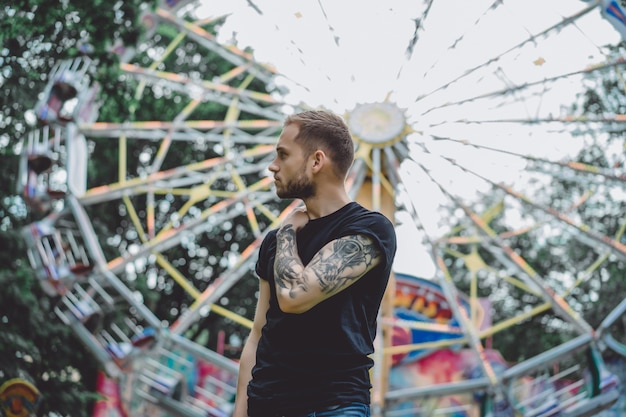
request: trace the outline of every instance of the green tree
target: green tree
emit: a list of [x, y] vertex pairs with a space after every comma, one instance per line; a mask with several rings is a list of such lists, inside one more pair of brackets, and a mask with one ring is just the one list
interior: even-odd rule
[[0, 294], [0, 382], [17, 377], [31, 381], [40, 391], [43, 397], [37, 415], [90, 416], [94, 398], [96, 364], [92, 357], [79, 347], [79, 343], [56, 316], [54, 310], [57, 301], [44, 295], [26, 258], [26, 249], [19, 233], [20, 229], [37, 218], [28, 211], [15, 189], [21, 143], [35, 124], [24, 116], [34, 107], [47, 82], [48, 73], [58, 60], [71, 58], [88, 51], [102, 69], [96, 76], [104, 87], [104, 95], [116, 91], [118, 74], [117, 57], [107, 51], [117, 40], [127, 44], [134, 44], [139, 38], [142, 28], [138, 21], [141, 11], [154, 6], [154, 2], [130, 1], [112, 3], [98, 2], [15, 1], [0, 7], [0, 93], [2, 106], [0, 114], [0, 175], [5, 179], [0, 186], [0, 246], [0, 283], [3, 289]]
[[3, 289], [0, 293], [0, 383], [12, 378], [22, 378], [34, 384], [41, 393], [41, 402], [38, 409], [39, 415], [49, 415], [53, 413], [64, 416], [90, 415], [90, 409], [96, 397], [95, 386], [97, 367], [92, 358], [82, 349], [76, 349], [81, 345], [71, 332], [52, 312], [57, 300], [51, 299], [43, 293], [23, 255], [26, 251], [21, 238], [14, 232], [0, 232], [0, 239], [4, 246], [0, 254], [1, 264], [8, 267], [0, 270], [0, 284]]
[[[585, 232], [589, 231], [624, 244], [626, 240], [623, 230], [626, 201], [623, 194], [624, 150], [624, 128], [618, 123], [587, 123], [583, 121], [599, 116], [610, 120], [616, 114], [624, 114], [626, 110], [621, 69], [617, 68], [588, 74], [578, 102], [572, 104], [571, 112], [581, 121], [571, 133], [575, 136], [583, 137], [585, 145], [572, 159], [559, 161], [527, 160], [527, 183], [513, 185], [514, 190], [526, 194], [528, 202], [507, 194], [497, 187], [481, 196], [473, 207], [477, 213], [487, 212], [489, 208], [502, 204], [515, 212], [523, 224], [532, 226], [524, 233], [510, 233], [504, 242], [519, 255], [553, 288], [594, 328], [622, 301], [626, 282], [626, 263], [621, 255], [606, 255], [606, 248]], [[493, 346], [512, 362], [528, 359], [571, 338], [575, 333], [570, 325], [549, 311], [532, 317], [493, 336]], [[540, 298], [509, 284], [503, 277], [511, 275], [511, 268], [503, 263], [494, 244], [482, 245], [476, 244], [474, 248], [482, 260], [493, 269], [479, 271], [478, 294], [491, 300], [495, 322], [521, 314], [542, 302]], [[468, 293], [471, 273], [463, 257], [471, 252], [472, 245], [453, 244], [447, 247], [446, 263], [460, 288]], [[516, 231], [516, 225], [509, 222], [505, 209], [489, 220], [489, 226], [497, 233]], [[478, 234], [477, 227], [468, 222], [461, 222], [455, 230], [455, 236], [470, 237]], [[574, 220], [579, 228], [572, 227], [528, 203], [541, 206]], [[623, 339], [624, 323], [615, 323], [612, 335]], [[623, 56], [625, 45], [621, 44], [610, 48], [614, 56]], [[578, 279], [578, 284], [570, 293], [567, 289]]]
[[[15, 105], [4, 106], [0, 123], [0, 144], [4, 158], [12, 162], [3, 165], [9, 178], [15, 179], [21, 142], [34, 125], [25, 120], [24, 115], [35, 106], [38, 98], [35, 92], [42, 91], [47, 81], [47, 74], [58, 60], [72, 58], [82, 53], [82, 45], [89, 44], [93, 50], [89, 53], [95, 63], [91, 78], [101, 86], [99, 120], [110, 122], [153, 120], [172, 121], [184, 106], [184, 96], [181, 92], [148, 84], [141, 95], [136, 94], [138, 81], [120, 73], [116, 56], [107, 51], [118, 40], [127, 45], [142, 44], [132, 62], [145, 67], [153, 62], [154, 56], [179, 34], [169, 26], [160, 26], [155, 34], [148, 39], [140, 38], [141, 26], [137, 23], [141, 11], [154, 6], [137, 2], [124, 2], [108, 5], [98, 3], [89, 5], [63, 4], [48, 14], [43, 12], [53, 8], [50, 2], [31, 3], [5, 6], [2, 17], [19, 17], [15, 20], [4, 19], [2, 24], [12, 29], [1, 32], [12, 48], [3, 50], [0, 64], [5, 97], [20, 97]], [[225, 253], [240, 251], [254, 239], [241, 224], [247, 220], [242, 216], [195, 237], [191, 243], [168, 250], [162, 254], [201, 291], [227, 268], [228, 264], [221, 261]], [[125, 206], [118, 201], [86, 207], [103, 249], [108, 259], [118, 256], [132, 244], [140, 243], [139, 232], [128, 218]], [[141, 292], [146, 303], [162, 320], [170, 322], [193, 301], [168, 275], [159, 275], [157, 287], [148, 284], [149, 265], [127, 280], [128, 287]], [[229, 69], [228, 64], [215, 53], [190, 40], [186, 40], [161, 64], [171, 71], [197, 79], [208, 79]], [[87, 137], [93, 152], [88, 165], [88, 187], [117, 182], [118, 145], [116, 141]], [[23, 245], [10, 243], [23, 275], [28, 277], [42, 313], [33, 317], [34, 331], [38, 331], [37, 320], [43, 315], [55, 324], [46, 330], [60, 332], [59, 339], [76, 349], [76, 341], [51, 311], [56, 301], [43, 296], [25, 259]], [[216, 348], [216, 335], [222, 330], [243, 340], [248, 330], [214, 313], [192, 327], [187, 336], [212, 348]], [[4, 230], [18, 238], [17, 231], [38, 218], [27, 211], [25, 204], [13, 189], [14, 185], [5, 183], [3, 192]], [[252, 319], [257, 281], [251, 274], [219, 301], [238, 314]], [[219, 155], [211, 146], [174, 141], [162, 166], [166, 169]], [[92, 381], [96, 367], [93, 361], [65, 357], [65, 350], [60, 350], [59, 365], [76, 372], [52, 372], [59, 382]], [[144, 174], [149, 164], [143, 156], [156, 154], [159, 145], [149, 140], [129, 140], [127, 169], [130, 177]], [[225, 107], [206, 101], [197, 106], [190, 118], [198, 120], [220, 120], [225, 118]], [[167, 195], [157, 205], [169, 208], [158, 211], [156, 228], [168, 222], [170, 218], [185, 203]], [[76, 401], [63, 400], [88, 413], [87, 401], [93, 386], [86, 385], [87, 391], [76, 393]], [[7, 337], [6, 352], [20, 351], [15, 344], [21, 339], [41, 340], [34, 335]], [[50, 374], [34, 374], [28, 377], [40, 388]], [[252, 90], [266, 92], [266, 86], [260, 80], [253, 80], [249, 86]], [[135, 207], [146, 207], [146, 196], [130, 197]], [[7, 302], [6, 322], [14, 322], [12, 304]], [[67, 414], [64, 409], [44, 404], [46, 411]], [[243, 74], [230, 80], [234, 87], [245, 80]], [[18, 304], [31, 296], [20, 291], [20, 298], [11, 302]], [[10, 374], [21, 374], [27, 371], [18, 365]], [[146, 220], [146, 211], [140, 210], [138, 214], [141, 221]], [[210, 32], [219, 21], [203, 26]], [[269, 204], [269, 210], [277, 212], [281, 207]], [[102, 13], [94, 15], [93, 8], [103, 7]], [[243, 178], [247, 183], [255, 180], [244, 173]], [[239, 119], [256, 117], [243, 112]], [[228, 354], [236, 358], [239, 353], [235, 350]], [[199, 206], [207, 207], [212, 201], [206, 201]], [[26, 58], [38, 57], [34, 62]], [[261, 221], [260, 228], [268, 226]], [[226, 229], [229, 238], [223, 238]], [[68, 396], [74, 391], [65, 390]]]
[[[197, 289], [201, 292], [229, 268], [224, 258], [230, 253], [238, 254], [256, 238], [245, 225], [249, 221], [244, 214], [188, 239], [183, 243], [160, 253]], [[107, 95], [100, 113], [100, 120], [110, 122], [133, 121], [173, 121], [188, 104], [189, 98], [186, 92], [165, 83], [147, 83], [139, 96], [135, 93], [141, 81], [126, 75], [123, 86], [116, 95]], [[142, 292], [146, 305], [164, 322], [173, 323], [181, 313], [193, 303], [193, 297], [168, 274], [153, 265], [147, 265], [137, 272], [135, 277], [124, 277], [129, 286]], [[118, 200], [87, 207], [101, 246], [109, 259], [124, 255], [130, 245], [142, 245], [141, 232], [129, 219], [126, 205]], [[184, 38], [172, 53], [158, 63], [157, 69], [175, 73], [193, 80], [209, 80], [232, 69], [234, 64], [190, 38]], [[89, 187], [118, 182], [118, 142], [109, 138], [89, 137], [94, 150], [89, 167]], [[223, 155], [220, 143], [172, 140], [160, 169], [165, 170]], [[218, 332], [223, 331], [240, 339], [247, 337], [248, 329], [216, 314], [211, 314], [191, 328], [186, 336], [215, 350]], [[249, 274], [218, 302], [238, 314], [249, 319], [253, 318], [258, 283], [253, 274]], [[146, 173], [161, 145], [160, 141], [130, 138], [127, 147], [127, 178], [136, 178]], [[139, 53], [130, 62], [143, 68], [149, 67], [179, 33], [167, 25], [159, 25], [152, 36], [144, 41]], [[171, 221], [188, 200], [169, 194], [155, 196], [156, 215], [154, 229], [159, 230]], [[207, 99], [196, 106], [188, 116], [188, 120], [225, 120], [227, 106]], [[128, 198], [137, 209], [138, 219], [145, 226], [147, 217], [147, 195], [136, 195]], [[267, 93], [267, 86], [256, 78], [248, 86], [249, 90]], [[218, 188], [236, 190], [229, 179], [217, 179], [214, 184]], [[198, 209], [205, 210], [215, 203], [215, 196], [195, 204]], [[223, 21], [218, 19], [201, 27], [212, 34]], [[247, 78], [245, 73], [227, 81], [229, 86], [237, 87]], [[258, 180], [254, 174], [242, 174], [243, 181], [250, 185]], [[239, 120], [259, 118], [242, 111]], [[277, 211], [283, 205], [269, 203], [268, 210]], [[150, 274], [158, 274], [156, 281], [148, 285]], [[261, 218], [260, 228], [269, 226]]]
[[[583, 223], [609, 237], [616, 239], [622, 244], [626, 244], [626, 234], [624, 230], [626, 207], [626, 198], [614, 189], [624, 189], [626, 162], [626, 143], [623, 124], [615, 123], [605, 123], [603, 129], [592, 130], [591, 125], [579, 129], [574, 133], [588, 138], [588, 147], [578, 155], [577, 161], [614, 175], [611, 179], [595, 181], [593, 189], [594, 197], [590, 203], [577, 207], [577, 212], [581, 217]], [[626, 287], [626, 261], [622, 258], [610, 255], [599, 269], [594, 270], [592, 275], [575, 295], [586, 318], [593, 326], [598, 326], [606, 316], [610, 312], [623, 300]], [[576, 116], [604, 117], [610, 120], [616, 116], [626, 114], [626, 93], [622, 72], [624, 67], [618, 66], [593, 77], [589, 74], [585, 76], [585, 91], [579, 95], [579, 101], [572, 106], [572, 111]], [[626, 52], [626, 42], [607, 46], [609, 58], [621, 58]], [[613, 335], [625, 344], [626, 323], [618, 321], [611, 330]], [[568, 253], [577, 258], [584, 258], [589, 255], [589, 251], [579, 243], [569, 248]], [[570, 180], [565, 183], [569, 190], [575, 190], [579, 192], [586, 184]]]

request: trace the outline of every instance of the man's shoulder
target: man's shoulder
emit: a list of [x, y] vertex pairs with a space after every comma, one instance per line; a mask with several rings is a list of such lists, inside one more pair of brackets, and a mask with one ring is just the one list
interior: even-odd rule
[[266, 250], [270, 247], [273, 246], [275, 247], [276, 243], [276, 237], [278, 229], [279, 228], [275, 228], [268, 231], [264, 237], [260, 245], [261, 251]]
[[354, 208], [350, 216], [354, 218], [354, 221], [358, 221], [367, 224], [376, 224], [380, 226], [393, 229], [393, 225], [390, 219], [389, 219], [381, 212], [368, 209], [357, 203], [356, 202]]

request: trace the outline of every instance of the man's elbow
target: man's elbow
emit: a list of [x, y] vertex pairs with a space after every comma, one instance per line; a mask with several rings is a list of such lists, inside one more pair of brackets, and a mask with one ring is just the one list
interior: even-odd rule
[[292, 297], [289, 293], [280, 291], [277, 295], [278, 304], [282, 312], [289, 314], [301, 314], [311, 309], [314, 306], [304, 302], [303, 302], [296, 297]]

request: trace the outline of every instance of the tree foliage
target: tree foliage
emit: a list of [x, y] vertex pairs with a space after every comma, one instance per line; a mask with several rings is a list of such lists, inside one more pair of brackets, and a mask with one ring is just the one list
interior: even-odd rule
[[0, 382], [17, 377], [31, 381], [43, 395], [37, 415], [84, 416], [90, 415], [94, 398], [96, 365], [67, 327], [55, 316], [54, 309], [57, 301], [44, 295], [26, 258], [26, 249], [19, 233], [20, 229], [36, 219], [27, 209], [15, 190], [21, 144], [30, 130], [36, 127], [36, 121], [27, 115], [34, 107], [47, 82], [48, 74], [57, 61], [74, 57], [87, 52], [98, 63], [100, 70], [95, 76], [104, 87], [103, 95], [119, 92], [118, 58], [108, 50], [117, 41], [134, 45], [143, 30], [138, 21], [141, 11], [154, 6], [154, 2], [134, 1], [115, 2], [24, 1], [19, 0], [0, 6], [0, 79], [2, 108], [0, 114], [0, 175], [5, 179], [0, 186], [0, 240], [1, 244], [0, 298]]
[[[245, 224], [249, 221], [244, 214], [203, 232], [185, 238], [182, 244], [162, 251], [162, 255], [198, 290], [202, 291], [229, 268], [229, 254], [238, 254], [256, 239]], [[123, 106], [115, 105], [120, 96], [110, 96], [103, 102], [100, 121], [174, 121], [189, 103], [188, 92], [179, 90], [177, 85], [164, 82], [147, 83], [143, 89], [137, 89], [141, 81], [129, 76], [123, 76], [127, 87], [133, 94], [124, 93]], [[126, 284], [142, 292], [146, 305], [165, 323], [173, 323], [194, 301], [193, 297], [168, 274], [150, 262], [137, 266], [133, 274], [125, 274]], [[129, 248], [142, 244], [142, 231], [129, 219], [127, 206], [118, 200], [86, 208], [108, 259], [127, 254]], [[184, 38], [176, 48], [176, 52], [168, 55], [156, 65], [156, 70], [172, 72], [198, 82], [211, 79], [232, 69], [232, 64], [210, 49], [204, 48], [192, 39]], [[110, 138], [90, 137], [96, 157], [91, 158], [89, 168], [89, 187], [118, 182], [118, 143]], [[223, 156], [223, 145], [209, 141], [173, 140], [159, 169], [179, 168], [191, 163]], [[182, 218], [178, 218], [178, 213], [189, 201], [172, 193], [155, 196], [155, 231], [172, 222], [177, 225], [217, 203], [213, 195], [198, 203]], [[222, 332], [240, 339], [247, 337], [248, 329], [216, 314], [211, 315], [195, 324], [185, 336], [215, 349], [218, 333]], [[137, 178], [148, 173], [161, 145], [161, 141], [135, 138], [128, 141], [126, 168], [128, 178]], [[241, 316], [252, 320], [258, 284], [253, 274], [249, 274], [218, 302]], [[143, 68], [150, 67], [178, 34], [170, 27], [163, 25], [158, 27], [154, 35], [144, 41], [131, 62]], [[187, 120], [225, 120], [227, 106], [208, 100], [198, 104], [188, 116]], [[148, 214], [146, 194], [128, 197], [132, 205], [137, 208], [138, 219], [145, 225]], [[236, 192], [235, 183], [221, 177], [212, 184], [217, 188]], [[258, 80], [253, 80], [247, 89], [267, 93], [267, 86]], [[230, 80], [229, 85], [237, 88], [247, 77], [243, 73]], [[221, 23], [219, 19], [203, 26], [204, 30], [213, 33]], [[250, 184], [259, 180], [253, 175], [242, 173], [244, 183]], [[259, 117], [241, 112], [240, 121]], [[269, 225], [259, 219], [261, 229]], [[268, 209], [277, 210], [270, 205]]]
[[[177, 34], [172, 28], [162, 27], [149, 39], [142, 39], [141, 12], [154, 7], [154, 3], [138, 0], [114, 2], [28, 1], [15, 1], [0, 7], [0, 85], [3, 106], [0, 115], [0, 175], [7, 180], [0, 183], [0, 286], [0, 381], [18, 376], [30, 380], [44, 394], [39, 415], [90, 415], [97, 364], [54, 314], [55, 299], [44, 296], [27, 261], [19, 229], [35, 220], [14, 190], [20, 144], [36, 123], [28, 115], [46, 85], [48, 73], [57, 61], [88, 53], [96, 63], [93, 78], [102, 86], [100, 120], [115, 122], [143, 120], [172, 121], [184, 107], [183, 93], [158, 85], [151, 86], [137, 96], [137, 81], [119, 73], [118, 56], [108, 51], [117, 42], [127, 45], [143, 44], [134, 61], [145, 68], [154, 62], [151, 52], [163, 50]], [[237, 219], [199, 235], [163, 254], [198, 288], [203, 289], [228, 268], [227, 254], [244, 248], [254, 239]], [[531, 266], [553, 286], [560, 289], [563, 273], [575, 278], [600, 256], [574, 233], [551, 234], [540, 228], [509, 239], [510, 246], [524, 256]], [[548, 174], [555, 180], [540, 202], [562, 211], [591, 190], [595, 197], [573, 211], [579, 222], [607, 236], [615, 236], [623, 223], [626, 204], [615, 198], [601, 182], [585, 181], [565, 170]], [[626, 283], [625, 264], [611, 256], [598, 268], [567, 299], [595, 327], [621, 299]], [[537, 315], [492, 338], [495, 347], [510, 361], [524, 360], [561, 343], [572, 334], [566, 323], [547, 315]], [[106, 257], [115, 257], [142, 240], [119, 201], [87, 208]], [[155, 283], [150, 283], [150, 265], [133, 276], [133, 288], [142, 293], [146, 304], [165, 322], [171, 322], [194, 301], [166, 275], [160, 275]], [[589, 87], [573, 109], [581, 115], [625, 114], [626, 106], [621, 81], [614, 73], [588, 80]], [[226, 64], [218, 55], [187, 39], [161, 65], [198, 81], [226, 71]], [[490, 296], [497, 312], [493, 321], [505, 319], [541, 302], [539, 298], [506, 284], [496, 270], [482, 273], [479, 295]], [[605, 144], [623, 140], [623, 130], [617, 129], [604, 132], [582, 129], [577, 133], [588, 137], [589, 145], [574, 160], [601, 168], [624, 167], [623, 155], [607, 154]], [[114, 141], [90, 138], [94, 151], [88, 169], [89, 188], [118, 181], [117, 167], [118, 147]], [[243, 339], [247, 330], [225, 318], [212, 314], [192, 327], [186, 336], [215, 349], [219, 330]], [[162, 166], [166, 169], [218, 155], [215, 149], [203, 143], [174, 142]], [[219, 301], [237, 314], [252, 319], [257, 281], [251, 276]], [[159, 147], [148, 139], [130, 142], [127, 170], [137, 176], [148, 168], [143, 156], [154, 156]], [[225, 108], [206, 101], [193, 110], [193, 120], [224, 120]], [[156, 222], [164, 225], [184, 204], [166, 195]], [[445, 258], [463, 290], [470, 291], [463, 263], [450, 256]], [[479, 246], [480, 255], [490, 266], [499, 264], [493, 252]], [[506, 197], [497, 192], [485, 197], [484, 206], [491, 206]], [[501, 216], [490, 225], [498, 232], [508, 230]], [[145, 195], [132, 200], [137, 207], [146, 207]], [[263, 92], [267, 87], [254, 80], [250, 89]], [[458, 234], [474, 233], [472, 229], [462, 226]], [[468, 252], [468, 247], [452, 246], [453, 251]], [[219, 21], [204, 28], [210, 32]], [[623, 44], [613, 52], [623, 54]], [[622, 323], [616, 334], [625, 334]], [[144, 221], [147, 213], [139, 212], [139, 217]], [[221, 232], [227, 230], [228, 240]]]
[[[609, 256], [602, 266], [596, 270], [575, 295], [580, 304], [584, 317], [594, 326], [598, 326], [606, 316], [610, 312], [623, 300], [626, 286], [626, 261], [615, 256]], [[621, 244], [626, 244], [626, 235], [623, 230], [626, 219], [626, 199], [623, 194], [623, 182], [613, 180], [609, 182], [598, 181], [593, 188], [594, 196], [589, 203], [577, 208], [577, 212], [581, 217], [583, 223], [609, 237], [617, 239]], [[626, 90], [623, 79], [623, 67], [620, 66], [602, 73], [600, 77], [585, 76], [586, 89], [572, 109], [576, 114], [611, 117], [626, 114]], [[590, 127], [574, 132], [586, 138], [588, 146], [578, 156], [578, 161], [613, 172], [623, 173], [626, 168], [626, 143], [623, 124], [607, 124], [604, 129], [593, 131]], [[570, 248], [568, 254], [576, 259], [583, 259], [589, 256], [590, 250], [579, 242]], [[609, 57], [618, 58], [626, 55], [626, 43], [622, 42], [616, 45], [607, 46]], [[626, 324], [623, 320], [617, 322], [611, 330], [613, 335], [625, 344]], [[569, 180], [568, 189], [579, 190], [586, 184]], [[614, 191], [621, 188], [622, 193]]]
[[[118, 109], [123, 107], [124, 94], [118, 94], [126, 88], [119, 78], [118, 57], [109, 50], [117, 42], [133, 46], [139, 39], [142, 29], [139, 18], [143, 10], [153, 7], [155, 2], [142, 1], [106, 2], [101, 1], [80, 3], [65, 1], [40, 0], [36, 1], [18, 1], [2, 6], [0, 13], [0, 81], [3, 106], [0, 115], [0, 151], [3, 157], [11, 159], [30, 130], [34, 127], [36, 122], [26, 116], [35, 106], [47, 82], [48, 73], [58, 61], [75, 57], [87, 53], [97, 62], [100, 70], [95, 76], [103, 87], [103, 97], [117, 97]], [[12, 212], [8, 208], [14, 201], [3, 201], [0, 217], [11, 216]], [[17, 165], [4, 166], [6, 178], [13, 178]], [[2, 195], [9, 196], [13, 194], [12, 184], [4, 182]]]
[[[109, 122], [153, 120], [172, 121], [186, 105], [184, 93], [160, 84], [149, 85], [138, 95], [138, 81], [120, 71], [118, 56], [110, 52], [111, 45], [139, 45], [132, 62], [145, 68], [154, 62], [154, 54], [164, 49], [178, 33], [170, 27], [162, 26], [149, 38], [142, 38], [141, 12], [153, 8], [155, 2], [132, 1], [111, 3], [101, 2], [83, 3], [40, 1], [12, 3], [0, 9], [1, 29], [0, 81], [4, 104], [0, 118], [0, 150], [4, 163], [0, 167], [3, 177], [12, 179], [2, 183], [1, 225], [9, 268], [0, 271], [0, 282], [11, 289], [0, 296], [0, 318], [3, 324], [0, 351], [7, 362], [2, 364], [0, 381], [17, 376], [26, 378], [41, 390], [44, 399], [40, 407], [40, 415], [90, 415], [97, 365], [53, 311], [58, 300], [44, 296], [28, 263], [19, 230], [39, 218], [29, 212], [14, 188], [22, 142], [30, 131], [38, 127], [32, 112], [48, 80], [48, 73], [58, 61], [88, 54], [95, 64], [89, 77], [101, 87], [99, 120]], [[224, 258], [231, 252], [241, 250], [254, 239], [237, 219], [218, 226], [229, 232], [226, 240], [221, 233], [209, 231], [196, 236], [186, 244], [168, 250], [162, 254], [201, 290], [229, 267]], [[140, 236], [120, 201], [85, 207], [108, 260], [120, 255], [132, 245], [140, 243]], [[138, 270], [126, 282], [131, 289], [142, 293], [145, 304], [165, 322], [173, 322], [178, 314], [194, 301], [168, 275], [159, 275], [155, 285], [150, 279], [150, 264], [146, 269]], [[159, 67], [197, 80], [208, 79], [229, 69], [226, 63], [218, 54], [186, 39]], [[109, 139], [88, 137], [91, 153], [87, 175], [89, 188], [118, 181], [118, 143]], [[247, 335], [247, 329], [225, 318], [212, 314], [191, 328], [187, 336], [214, 349], [220, 330], [241, 340]], [[161, 168], [166, 170], [220, 154], [205, 144], [174, 141]], [[242, 316], [252, 319], [257, 281], [252, 275], [219, 301]], [[127, 171], [132, 176], [144, 175], [149, 165], [145, 157], [155, 157], [159, 144], [149, 140], [133, 140], [128, 143]], [[196, 107], [189, 118], [197, 120], [224, 120], [226, 107], [206, 101]], [[157, 228], [168, 222], [184, 203], [169, 195], [158, 204]], [[136, 196], [130, 198], [136, 207], [146, 207], [146, 196]], [[265, 92], [265, 84], [254, 79], [248, 88]], [[231, 80], [235, 86], [244, 81], [243, 75]], [[145, 209], [137, 213], [143, 222], [146, 218]], [[218, 21], [204, 26], [209, 32]], [[243, 112], [240, 119], [253, 118]], [[229, 353], [238, 358], [236, 350]]]
[[[480, 196], [479, 213], [504, 203], [528, 229], [523, 233], [512, 233], [504, 242], [517, 254], [558, 294], [563, 294], [565, 299], [592, 328], [597, 328], [605, 317], [623, 300], [626, 283], [626, 263], [622, 257], [609, 253], [605, 247], [584, 232], [589, 231], [626, 245], [626, 237], [623, 233], [626, 209], [626, 199], [623, 192], [623, 180], [606, 178], [595, 173], [605, 171], [619, 177], [626, 163], [623, 125], [607, 123], [600, 124], [584, 123], [585, 119], [600, 116], [608, 119], [626, 112], [626, 101], [619, 68], [600, 72], [586, 74], [584, 87], [577, 103], [572, 103], [571, 113], [582, 122], [570, 131], [584, 144], [573, 158], [562, 160], [560, 165], [536, 161], [528, 162], [527, 169], [529, 181], [515, 189], [525, 194], [531, 188], [533, 194], [526, 194], [531, 202], [573, 220], [578, 227], [573, 227], [553, 216], [497, 189]], [[503, 263], [494, 244], [470, 246], [457, 244], [449, 246], [446, 262], [461, 289], [469, 293], [471, 272], [462, 257], [475, 248], [483, 261], [494, 268], [478, 271], [478, 295], [490, 298], [494, 322], [521, 315], [544, 302], [540, 297], [514, 286], [507, 280], [512, 272], [511, 266]], [[570, 339], [576, 334], [571, 325], [550, 311], [534, 315], [494, 335], [492, 340], [494, 348], [500, 351], [507, 360], [515, 362], [527, 359]], [[496, 234], [515, 231], [517, 226], [510, 224], [504, 209], [488, 223]], [[476, 235], [478, 228], [468, 222], [460, 222], [455, 235], [467, 237]], [[624, 322], [618, 320], [611, 333], [623, 342]], [[623, 56], [625, 44], [610, 47], [614, 56]], [[574, 170], [570, 163], [590, 169]]]
[[46, 296], [42, 291], [23, 255], [26, 250], [21, 242], [21, 238], [12, 232], [0, 232], [0, 239], [8, 246], [1, 251], [2, 265], [10, 265], [10, 268], [0, 270], [0, 284], [3, 289], [0, 293], [0, 318], [1, 322], [0, 341], [0, 382], [13, 378], [21, 378], [33, 383], [42, 395], [39, 411], [43, 416], [53, 413], [64, 416], [88, 415], [95, 398], [95, 378], [97, 367], [92, 357], [80, 347], [80, 343], [71, 332], [56, 316], [53, 311], [56, 301]]

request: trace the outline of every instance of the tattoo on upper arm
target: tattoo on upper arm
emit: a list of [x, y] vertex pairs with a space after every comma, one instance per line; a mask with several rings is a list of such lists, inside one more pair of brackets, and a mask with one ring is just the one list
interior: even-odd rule
[[333, 242], [332, 248], [327, 248], [319, 252], [312, 260], [310, 266], [318, 280], [322, 292], [327, 293], [333, 293], [342, 288], [347, 284], [361, 277], [373, 264], [377, 260], [379, 255], [376, 245], [367, 237], [359, 235], [342, 237]]
[[[369, 237], [362, 235], [355, 235], [339, 238], [316, 254], [307, 266], [313, 273], [323, 293], [332, 294], [358, 279], [368, 271], [379, 259], [379, 250]], [[304, 271], [304, 267], [297, 254], [296, 245], [296, 231], [289, 225], [279, 230], [277, 237], [277, 254], [274, 265], [274, 277], [276, 285], [289, 291], [289, 296], [293, 299], [296, 295], [296, 289], [307, 293], [310, 289], [310, 284]]]
[[[299, 259], [296, 254], [296, 233], [292, 226], [289, 225], [279, 231], [277, 242], [277, 254], [274, 265], [274, 276], [276, 284], [280, 287], [289, 290], [290, 297], [295, 297], [294, 291], [298, 288], [305, 292], [309, 291], [309, 287], [305, 277], [302, 273], [303, 267]], [[277, 256], [280, 252], [281, 256]]]

